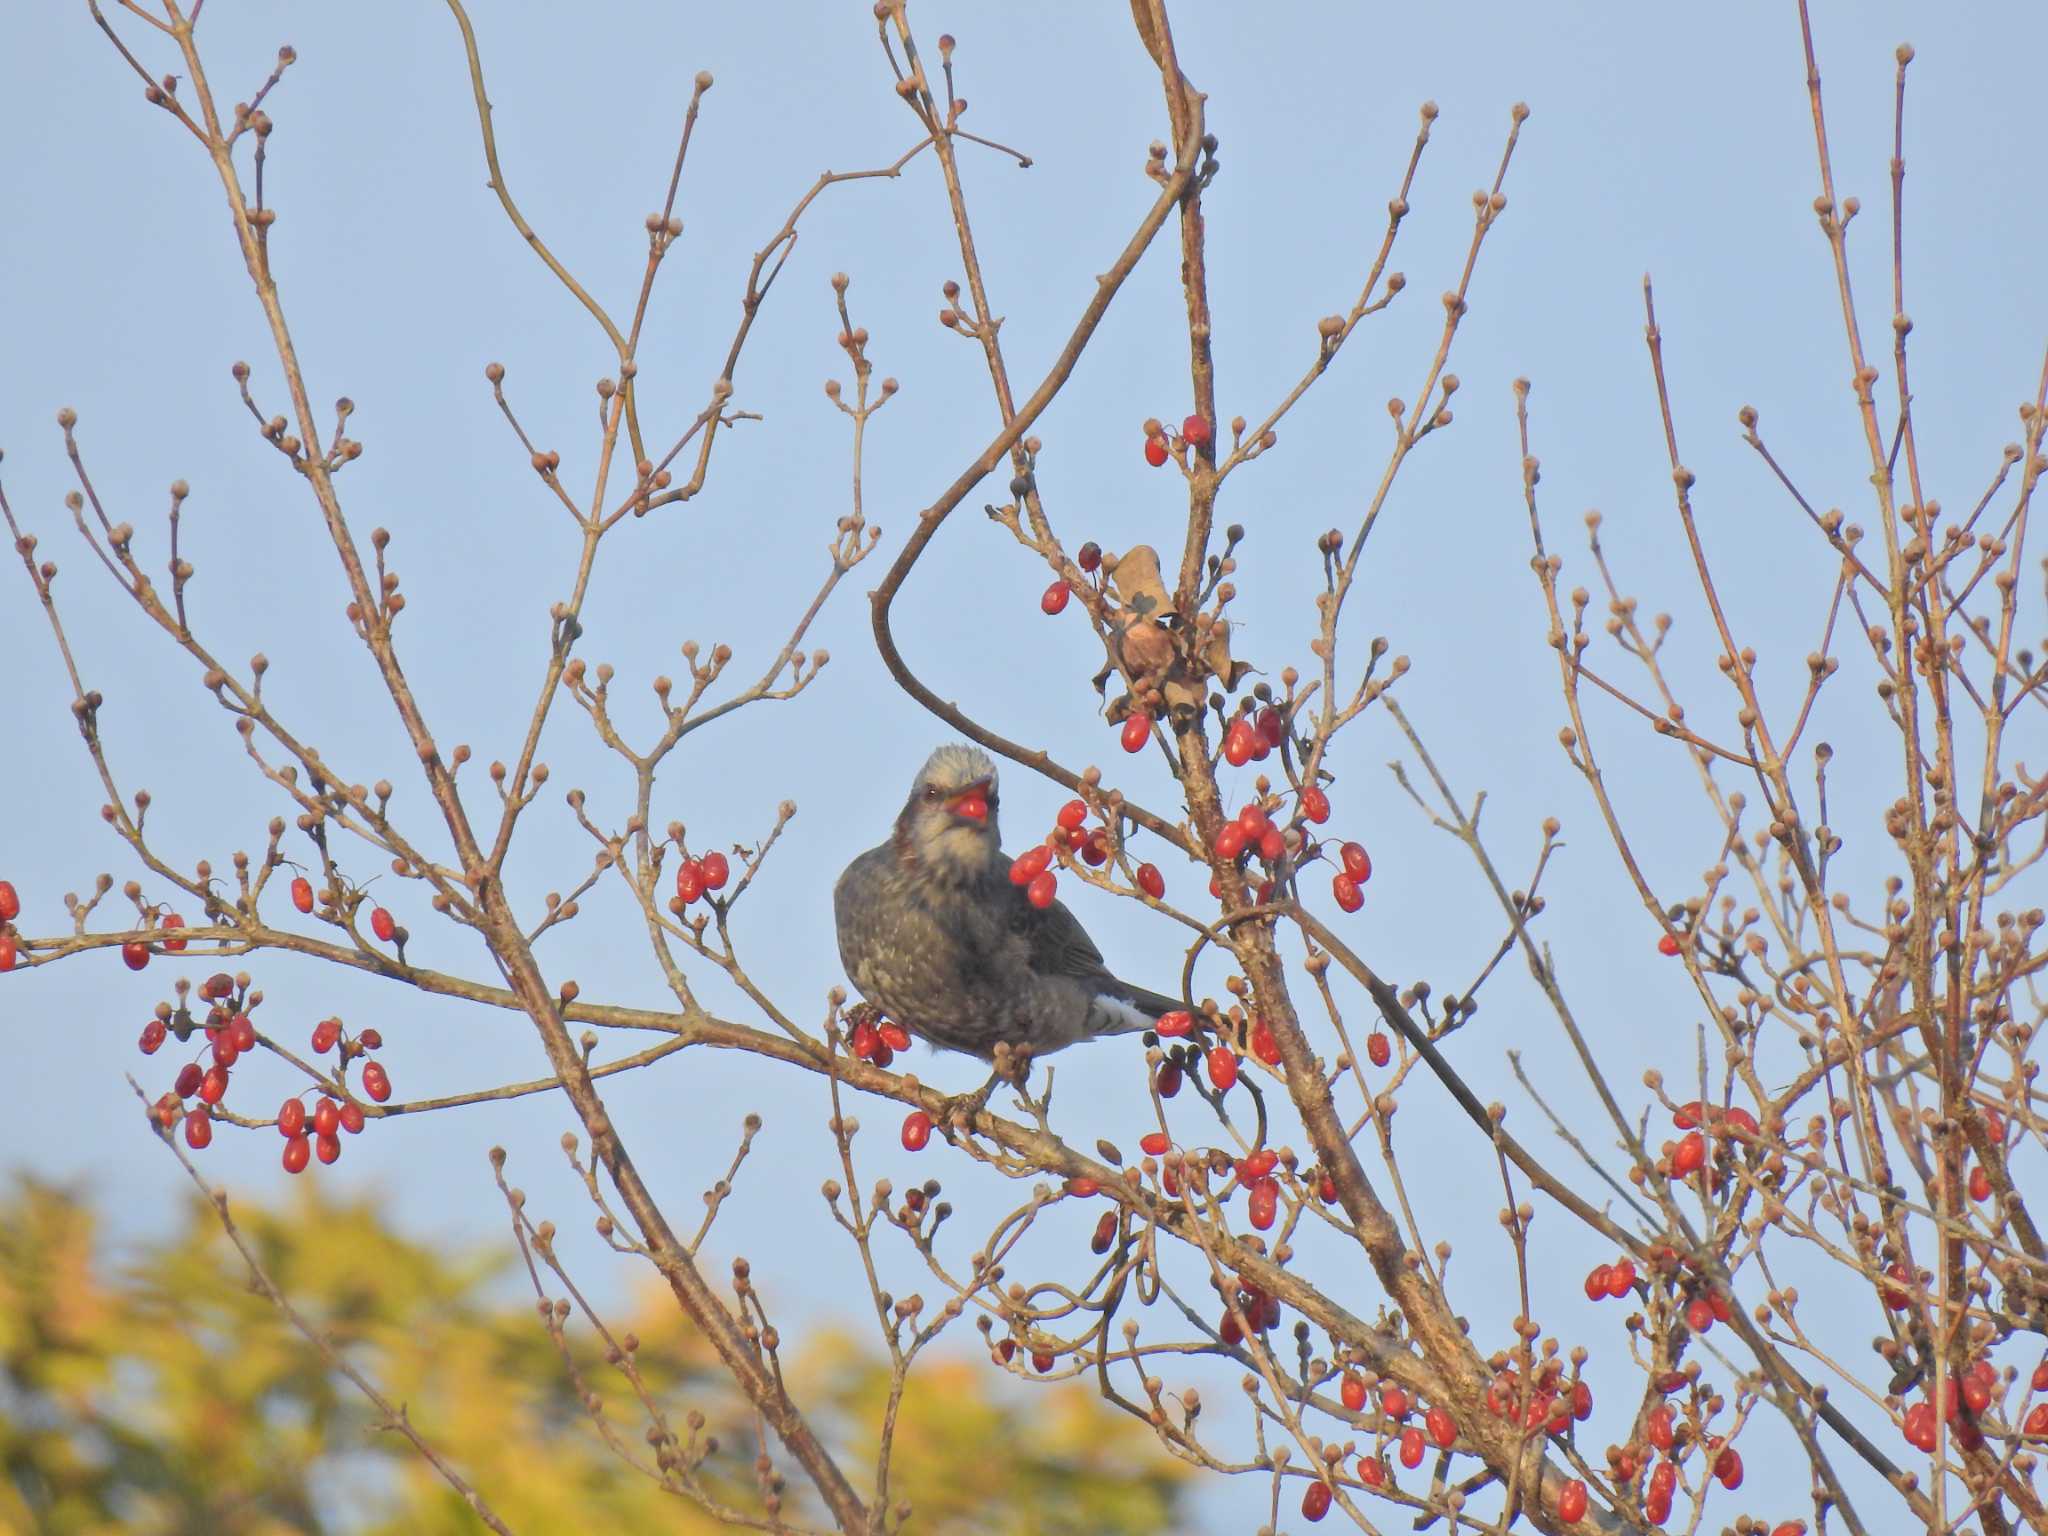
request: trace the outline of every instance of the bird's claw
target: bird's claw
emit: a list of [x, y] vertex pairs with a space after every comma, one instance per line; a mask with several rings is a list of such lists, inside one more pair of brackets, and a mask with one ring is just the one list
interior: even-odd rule
[[1031, 1063], [1031, 1053], [1028, 1046], [1002, 1042], [995, 1047], [992, 1073], [987, 1081], [978, 1089], [970, 1093], [951, 1097], [943, 1102], [941, 1121], [957, 1130], [969, 1129], [975, 1117], [985, 1108], [990, 1097], [999, 1085], [1008, 1083], [1022, 1091], [1028, 1079]]

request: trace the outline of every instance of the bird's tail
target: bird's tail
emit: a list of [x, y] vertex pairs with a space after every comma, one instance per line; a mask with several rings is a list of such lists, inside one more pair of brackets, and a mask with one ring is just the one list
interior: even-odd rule
[[1140, 1032], [1152, 1028], [1162, 1015], [1185, 1007], [1179, 999], [1120, 982], [1112, 989], [1106, 989], [1095, 997], [1090, 1035], [1111, 1035]]

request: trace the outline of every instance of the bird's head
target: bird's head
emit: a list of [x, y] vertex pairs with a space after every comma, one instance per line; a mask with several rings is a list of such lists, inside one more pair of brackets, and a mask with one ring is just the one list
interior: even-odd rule
[[943, 878], [965, 880], [981, 873], [997, 855], [1000, 846], [996, 766], [986, 754], [973, 746], [948, 744], [934, 751], [920, 770], [897, 822], [897, 837], [920, 866]]

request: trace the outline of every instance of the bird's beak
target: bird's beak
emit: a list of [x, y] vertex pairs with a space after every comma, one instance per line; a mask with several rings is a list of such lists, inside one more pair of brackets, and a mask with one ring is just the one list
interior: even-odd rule
[[990, 781], [983, 778], [965, 787], [949, 801], [949, 807], [955, 815], [977, 824], [986, 824], [989, 812], [988, 797]]

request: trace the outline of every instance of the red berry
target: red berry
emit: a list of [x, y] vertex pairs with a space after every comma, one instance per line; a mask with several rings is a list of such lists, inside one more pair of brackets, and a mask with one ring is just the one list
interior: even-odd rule
[[1213, 432], [1209, 422], [1198, 414], [1191, 414], [1183, 421], [1181, 436], [1190, 445], [1198, 447], [1205, 446], [1213, 440]]
[[1406, 1417], [1411, 1408], [1410, 1400], [1405, 1389], [1397, 1386], [1383, 1386], [1381, 1394], [1381, 1406], [1384, 1413], [1391, 1418], [1398, 1421]]
[[1391, 1047], [1389, 1038], [1383, 1031], [1375, 1030], [1367, 1039], [1367, 1053], [1370, 1061], [1376, 1067], [1386, 1067], [1391, 1059]]
[[311, 1152], [310, 1141], [301, 1133], [287, 1140], [282, 1156], [282, 1165], [288, 1173], [296, 1174], [304, 1171], [308, 1164]]
[[361, 1133], [365, 1123], [365, 1113], [359, 1104], [351, 1101], [341, 1105], [339, 1113], [341, 1128], [351, 1134]]
[[1672, 1489], [1676, 1476], [1675, 1467], [1666, 1461], [1652, 1472], [1649, 1488], [1644, 1501], [1644, 1515], [1654, 1525], [1661, 1526], [1670, 1517], [1672, 1502]]
[[1121, 743], [1125, 752], [1134, 754], [1143, 750], [1150, 737], [1152, 723], [1150, 717], [1142, 713], [1133, 713], [1124, 720], [1121, 733]]
[[1704, 1334], [1712, 1329], [1715, 1319], [1712, 1305], [1703, 1297], [1694, 1297], [1686, 1306], [1684, 1315], [1687, 1326], [1694, 1334]]
[[1031, 1359], [1034, 1369], [1041, 1374], [1049, 1373], [1053, 1369], [1056, 1359], [1051, 1352], [1033, 1352]]
[[1192, 1015], [1184, 1010], [1175, 1010], [1162, 1015], [1154, 1024], [1154, 1031], [1163, 1038], [1173, 1038], [1186, 1035], [1192, 1027]]
[[1117, 1217], [1115, 1211], [1104, 1211], [1100, 1217], [1091, 1241], [1091, 1250], [1098, 1255], [1106, 1254], [1113, 1244], [1117, 1229]]
[[1147, 439], [1144, 445], [1144, 456], [1148, 464], [1158, 467], [1165, 463], [1168, 455], [1168, 446], [1164, 437], [1155, 435]]
[[904, 1148], [912, 1152], [922, 1151], [928, 1143], [934, 1125], [929, 1114], [922, 1110], [913, 1110], [904, 1120], [901, 1131], [901, 1141]]
[[1257, 1017], [1254, 1022], [1249, 1041], [1252, 1052], [1264, 1065], [1275, 1066], [1280, 1062], [1280, 1049], [1269, 1025], [1263, 1017]]
[[1332, 886], [1333, 895], [1341, 909], [1348, 913], [1356, 913], [1363, 905], [1363, 896], [1355, 879], [1348, 874], [1340, 873], [1333, 877]]
[[1743, 1464], [1739, 1452], [1730, 1445], [1722, 1450], [1712, 1463], [1712, 1474], [1730, 1491], [1738, 1490], [1743, 1480]]
[[1403, 1467], [1412, 1469], [1420, 1465], [1423, 1458], [1425, 1449], [1422, 1431], [1414, 1426], [1410, 1426], [1402, 1431], [1399, 1441], [1399, 1458]]
[[1973, 1373], [1962, 1380], [1960, 1388], [1965, 1407], [1973, 1414], [1980, 1414], [1988, 1407], [1991, 1397], [1990, 1386], [1978, 1375]]
[[1698, 1170], [1705, 1163], [1706, 1151], [1705, 1141], [1701, 1133], [1695, 1131], [1690, 1133], [1681, 1140], [1671, 1155], [1670, 1163], [1673, 1177], [1683, 1178]]
[[1583, 1423], [1590, 1418], [1593, 1407], [1593, 1396], [1590, 1386], [1582, 1380], [1573, 1384], [1570, 1397], [1571, 1417]]
[[139, 1048], [143, 1054], [154, 1054], [162, 1045], [166, 1037], [166, 1029], [162, 1021], [152, 1018], [143, 1025], [139, 1041]]
[[122, 959], [129, 969], [137, 972], [148, 965], [150, 957], [150, 949], [141, 941], [131, 941], [122, 945], [121, 952]]
[[1770, 1536], [1806, 1536], [1807, 1526], [1803, 1520], [1795, 1520], [1782, 1523], [1772, 1528]]
[[194, 1149], [202, 1149], [210, 1144], [212, 1137], [212, 1119], [204, 1110], [194, 1109], [184, 1117], [184, 1134], [188, 1146]]
[[1263, 1231], [1271, 1228], [1276, 1218], [1279, 1190], [1278, 1181], [1269, 1176], [1258, 1179], [1251, 1189], [1248, 1198], [1248, 1219], [1255, 1229]]
[[1285, 720], [1277, 708], [1269, 705], [1262, 708], [1258, 713], [1255, 724], [1261, 739], [1269, 748], [1277, 748], [1285, 741], [1287, 732]]
[[1631, 1293], [1636, 1281], [1636, 1271], [1633, 1261], [1624, 1257], [1608, 1268], [1607, 1295], [1613, 1299], [1620, 1299]]
[[1308, 1484], [1304, 1492], [1301, 1508], [1304, 1519], [1311, 1522], [1320, 1522], [1327, 1514], [1331, 1506], [1332, 1494], [1329, 1485], [1321, 1481], [1315, 1481]]
[[855, 1026], [850, 1039], [850, 1048], [854, 1055], [864, 1060], [872, 1060], [882, 1048], [879, 1032], [872, 1023], [864, 1020]]
[[2048, 1359], [2043, 1361], [2035, 1367], [2030, 1379], [2031, 1388], [2035, 1392], [2048, 1392]]
[[1076, 799], [1065, 803], [1057, 814], [1056, 823], [1060, 828], [1070, 831], [1081, 827], [1087, 819], [1088, 811], [1084, 801]]
[[1206, 1054], [1207, 1071], [1215, 1090], [1220, 1094], [1227, 1093], [1237, 1080], [1239, 1071], [1238, 1057], [1227, 1047], [1219, 1044], [1210, 1048]]
[[390, 1097], [391, 1087], [386, 1070], [379, 1062], [365, 1061], [362, 1070], [362, 1083], [365, 1093], [375, 1102], [382, 1103]]
[[901, 1025], [892, 1021], [884, 1021], [879, 1027], [878, 1032], [881, 1042], [893, 1051], [907, 1051], [911, 1043], [911, 1037], [908, 1031]]
[[18, 948], [16, 940], [12, 934], [0, 934], [0, 972], [8, 972], [15, 968], [17, 962]]
[[1170, 1099], [1177, 1095], [1183, 1080], [1183, 1071], [1177, 1063], [1170, 1061], [1161, 1063], [1156, 1076], [1155, 1084], [1159, 1097], [1163, 1099]]
[[334, 1048], [339, 1038], [341, 1030], [340, 1020], [333, 1018], [328, 1018], [317, 1023], [311, 1035], [311, 1044], [314, 1052], [323, 1054]]
[[387, 909], [380, 906], [374, 909], [371, 915], [371, 929], [376, 938], [383, 942], [392, 942], [396, 932], [395, 920]]
[[1448, 1448], [1454, 1443], [1456, 1436], [1455, 1422], [1449, 1411], [1439, 1405], [1430, 1407], [1426, 1415], [1425, 1420], [1430, 1437], [1439, 1447]]
[[1235, 861], [1245, 849], [1246, 837], [1242, 828], [1235, 820], [1224, 824], [1214, 840], [1213, 848], [1217, 857], [1226, 862]]
[[704, 855], [700, 861], [705, 889], [711, 891], [721, 890], [727, 884], [730, 876], [730, 862], [723, 852], [713, 851]]
[[1361, 884], [1369, 880], [1372, 872], [1371, 860], [1363, 845], [1353, 841], [1342, 844], [1341, 855], [1344, 872]]
[[1159, 1131], [1145, 1133], [1140, 1142], [1141, 1149], [1146, 1155], [1156, 1157], [1162, 1156], [1169, 1150], [1170, 1140], [1166, 1133]]
[[1233, 767], [1241, 767], [1251, 760], [1256, 744], [1256, 738], [1249, 724], [1241, 717], [1231, 723], [1225, 734], [1223, 745], [1223, 757]]
[[341, 1147], [338, 1136], [329, 1133], [318, 1135], [315, 1139], [314, 1148], [315, 1154], [323, 1164], [332, 1164], [339, 1158]]
[[242, 1053], [227, 1033], [223, 1032], [214, 1037], [211, 1049], [211, 1053], [215, 1062], [222, 1067], [231, 1067]]
[[1041, 610], [1048, 615], [1057, 615], [1067, 606], [1071, 590], [1063, 578], [1049, 585], [1041, 597]]
[[1076, 1198], [1091, 1198], [1100, 1193], [1100, 1183], [1091, 1177], [1083, 1175], [1069, 1178], [1065, 1182], [1064, 1188], [1067, 1195]]
[[[166, 913], [160, 918], [159, 928], [169, 930], [182, 930], [186, 925], [182, 916], [174, 913]], [[189, 941], [183, 938], [162, 941], [161, 946], [165, 952], [174, 953], [184, 952]]]
[[1092, 573], [1100, 566], [1102, 554], [1099, 544], [1091, 541], [1083, 544], [1076, 555], [1076, 563], [1082, 571]]
[[1032, 906], [1041, 909], [1049, 908], [1055, 900], [1057, 881], [1053, 871], [1046, 869], [1031, 880], [1026, 890], [1026, 896]]
[[1657, 948], [1659, 953], [1667, 957], [1675, 957], [1680, 953], [1681, 945], [1676, 935], [1667, 932], [1657, 940]]
[[245, 1015], [237, 1015], [229, 1025], [227, 1037], [233, 1044], [238, 1052], [245, 1053], [255, 1050], [257, 1042], [257, 1034], [252, 1021]]
[[1245, 806], [1239, 813], [1236, 820], [1248, 841], [1254, 841], [1263, 836], [1271, 825], [1270, 819], [1263, 807], [1253, 803]]
[[1935, 1442], [1937, 1429], [1933, 1406], [1926, 1402], [1916, 1402], [1907, 1408], [1904, 1416], [1903, 1433], [1907, 1441], [1923, 1451], [1932, 1451]]
[[1047, 846], [1041, 844], [1032, 847], [1013, 861], [1008, 872], [1010, 883], [1020, 886], [1028, 886], [1039, 874], [1047, 869], [1051, 858], [1051, 852]]
[[1568, 1524], [1577, 1522], [1585, 1515], [1588, 1505], [1588, 1492], [1583, 1480], [1573, 1479], [1566, 1482], [1560, 1491], [1556, 1504], [1557, 1516], [1561, 1522]]
[[276, 1124], [281, 1135], [287, 1138], [302, 1134], [307, 1118], [304, 1103], [298, 1098], [293, 1096], [282, 1103]]
[[311, 1115], [311, 1123], [316, 1133], [322, 1136], [331, 1136], [338, 1130], [340, 1123], [340, 1107], [332, 1098], [324, 1096], [318, 1102]]
[[1992, 1193], [1992, 1185], [1988, 1173], [1980, 1164], [1971, 1169], [1968, 1184], [1968, 1192], [1971, 1200], [1981, 1202], [1988, 1200]]
[[195, 1062], [188, 1062], [180, 1070], [174, 1083], [173, 1092], [181, 1100], [193, 1096], [197, 1091], [202, 1080], [202, 1068]]
[[1307, 786], [1300, 793], [1300, 808], [1302, 816], [1309, 822], [1321, 824], [1327, 821], [1330, 814], [1330, 804], [1326, 793], [1318, 786]]
[[295, 908], [303, 914], [309, 914], [313, 911], [314, 899], [313, 888], [309, 880], [302, 876], [293, 879], [290, 886], [290, 897]]
[[11, 882], [0, 880], [0, 922], [12, 922], [18, 917], [21, 909], [18, 892]]
[[1669, 1451], [1674, 1441], [1674, 1426], [1673, 1411], [1668, 1404], [1661, 1404], [1651, 1410], [1646, 1422], [1646, 1436], [1652, 1446], [1659, 1451]]
[[1387, 1476], [1384, 1463], [1374, 1457], [1361, 1457], [1357, 1469], [1360, 1482], [1370, 1488], [1378, 1488], [1384, 1485]]
[[1145, 863], [1138, 866], [1136, 873], [1136, 881], [1138, 888], [1155, 901], [1163, 899], [1165, 889], [1162, 873], [1151, 863]]
[[204, 1103], [215, 1104], [223, 1098], [229, 1082], [229, 1072], [225, 1066], [217, 1064], [205, 1070], [197, 1087], [197, 1095]]
[[1099, 867], [1108, 861], [1109, 849], [1105, 833], [1102, 829], [1097, 829], [1094, 833], [1090, 834], [1080, 846], [1079, 850], [1083, 860], [1092, 867]]
[[686, 858], [678, 868], [676, 878], [676, 896], [686, 905], [692, 904], [701, 898], [705, 890], [705, 871], [702, 862], [694, 858]]
[[1366, 1392], [1363, 1380], [1356, 1372], [1346, 1371], [1341, 1378], [1340, 1387], [1340, 1398], [1346, 1410], [1355, 1414], [1364, 1410], [1366, 1399]]
[[1590, 1271], [1585, 1280], [1583, 1290], [1588, 1299], [1596, 1301], [1606, 1297], [1610, 1269], [1609, 1265], [1601, 1264]]
[[[1260, 838], [1258, 844], [1258, 855], [1268, 865], [1278, 864], [1285, 855], [1287, 846], [1284, 834], [1277, 828], [1269, 827]], [[1261, 900], [1267, 899], [1262, 893]]]
[[384, 1042], [379, 1031], [372, 1026], [361, 1031], [358, 1037], [358, 1042], [366, 1051], [373, 1051], [381, 1048]]

